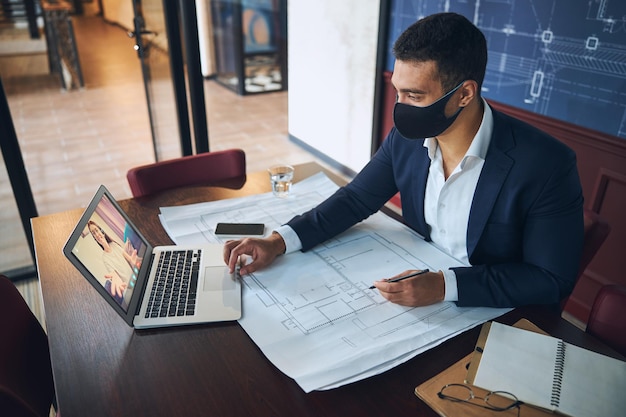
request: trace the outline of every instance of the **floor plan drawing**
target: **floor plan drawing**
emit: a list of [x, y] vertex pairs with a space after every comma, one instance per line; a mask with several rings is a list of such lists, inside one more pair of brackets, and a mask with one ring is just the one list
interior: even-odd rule
[[[350, 231], [340, 238], [327, 243], [311, 252], [316, 256], [301, 262], [301, 271], [297, 273], [301, 284], [284, 292], [277, 292], [276, 288], [281, 286], [273, 280], [271, 272], [258, 277], [254, 273], [251, 279], [259, 297], [269, 306], [277, 307], [285, 316], [285, 326], [299, 329], [305, 335], [343, 320], [353, 320], [353, 324], [365, 331], [372, 337], [394, 331], [411, 323], [422, 322], [429, 324], [430, 312], [418, 316], [408, 314], [410, 310], [393, 308], [389, 308], [387, 300], [380, 296], [377, 290], [368, 288], [374, 281], [382, 278], [380, 272], [383, 264], [390, 265], [389, 271], [395, 274], [407, 270], [435, 268], [405, 249], [377, 234], [365, 234], [359, 231]], [[303, 287], [305, 282], [315, 283], [314, 287]], [[306, 278], [306, 274], [312, 275], [311, 279]], [[407, 315], [406, 320], [400, 318]]]
[[[270, 266], [242, 277], [242, 296], [243, 314], [239, 324], [274, 365], [294, 380], [306, 391], [332, 388], [382, 372], [452, 337], [458, 333], [502, 314], [510, 309], [476, 308], [459, 308], [452, 302], [441, 302], [430, 306], [415, 308], [401, 306], [387, 301], [377, 290], [369, 288], [374, 281], [417, 269], [437, 270], [464, 265], [439, 249], [403, 224], [379, 212], [339, 235], [307, 252], [296, 251], [276, 258]], [[327, 176], [319, 174], [294, 185], [292, 194], [286, 199], [277, 198], [270, 193], [226, 200], [160, 209], [161, 222], [174, 242], [197, 244], [217, 239], [213, 233], [216, 223], [226, 221], [265, 222], [268, 231], [318, 204], [338, 188]]]
[[454, 302], [443, 302], [428, 306], [415, 308], [401, 306], [385, 300], [377, 290], [369, 288], [375, 280], [386, 278], [411, 270], [428, 268], [436, 271], [453, 266], [463, 266], [460, 262], [446, 254], [405, 226], [381, 213], [376, 213], [367, 220], [308, 252], [295, 252], [277, 258], [271, 266], [244, 277], [243, 301], [245, 313], [239, 323], [272, 362], [285, 373], [293, 378], [307, 391], [314, 389], [327, 389], [383, 371], [439, 343], [460, 331], [503, 313], [507, 309], [471, 308], [458, 308]]

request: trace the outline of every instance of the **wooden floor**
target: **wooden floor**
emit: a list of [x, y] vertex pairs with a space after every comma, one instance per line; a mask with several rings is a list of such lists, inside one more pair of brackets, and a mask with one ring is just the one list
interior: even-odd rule
[[[3, 81], [14, 123], [39, 215], [44, 215], [86, 205], [99, 185], [104, 183], [118, 200], [132, 196], [125, 177], [128, 168], [154, 161], [147, 107], [139, 62], [131, 40], [124, 29], [107, 23], [95, 16], [73, 16], [74, 27], [85, 85], [81, 90], [62, 91], [57, 76], [48, 74], [45, 68], [39, 68], [40, 73], [11, 75]], [[205, 87], [210, 149], [215, 150], [236, 147], [246, 150], [248, 172], [263, 170], [277, 162], [297, 163], [316, 161], [331, 169], [328, 165], [288, 139], [287, 118], [287, 91], [246, 96], [239, 96], [213, 81], [206, 80]], [[0, 271], [28, 263], [29, 252], [23, 238], [20, 221], [17, 217], [12, 222], [2, 218]], [[45, 325], [36, 281], [23, 281], [17, 284], [33, 310]], [[0, 204], [4, 207], [14, 203], [7, 181], [1, 181]]]

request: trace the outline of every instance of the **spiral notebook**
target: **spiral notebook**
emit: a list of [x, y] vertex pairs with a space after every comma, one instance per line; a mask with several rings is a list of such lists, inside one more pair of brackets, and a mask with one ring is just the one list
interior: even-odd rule
[[[470, 353], [459, 361], [433, 377], [417, 386], [414, 391], [415, 395], [427, 404], [439, 415], [443, 417], [506, 417], [517, 416], [517, 409], [512, 409], [505, 412], [487, 409], [462, 402], [451, 401], [440, 398], [438, 394], [446, 384], [467, 384], [468, 371], [472, 362], [473, 353]], [[552, 417], [553, 412], [526, 404], [521, 404], [519, 411], [519, 417]], [[519, 319], [513, 326], [540, 333], [546, 334], [544, 331], [526, 319]], [[476, 397], [484, 398], [488, 391], [471, 384], [471, 388]], [[472, 404], [482, 404], [478, 398]], [[480, 346], [484, 346], [484, 341]]]
[[624, 390], [626, 386], [626, 362], [596, 353], [565, 342], [557, 338], [501, 324], [496, 322], [484, 324], [468, 374], [467, 382], [491, 391], [506, 391], [512, 393], [525, 403], [572, 417], [594, 417], [623, 415], [626, 405]]

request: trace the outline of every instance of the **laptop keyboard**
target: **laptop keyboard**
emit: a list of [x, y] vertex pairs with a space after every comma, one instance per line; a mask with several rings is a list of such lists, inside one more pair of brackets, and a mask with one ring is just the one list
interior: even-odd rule
[[197, 283], [199, 272], [201, 250], [174, 250], [160, 253], [154, 284], [152, 288], [145, 317], [147, 318], [184, 316], [193, 315], [195, 311]]

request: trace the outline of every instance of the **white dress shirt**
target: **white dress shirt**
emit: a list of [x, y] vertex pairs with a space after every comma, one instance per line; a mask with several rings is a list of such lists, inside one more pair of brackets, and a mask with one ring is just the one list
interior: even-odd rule
[[[431, 161], [427, 183], [424, 205], [425, 218], [426, 222], [431, 228], [431, 239], [436, 246], [465, 264], [469, 265], [467, 249], [467, 225], [474, 192], [482, 169], [493, 129], [493, 118], [491, 110], [483, 98], [484, 112], [480, 127], [463, 159], [446, 180], [444, 176], [442, 157], [436, 138], [425, 138], [424, 143]], [[301, 240], [289, 225], [282, 225], [276, 229], [285, 242], [286, 248], [285, 254], [302, 249]], [[458, 301], [458, 293], [455, 273], [451, 270], [444, 270], [445, 301]]]
[[[475, 190], [484, 162], [493, 129], [493, 116], [490, 108], [483, 98], [484, 110], [482, 122], [465, 155], [446, 180], [444, 175], [442, 155], [436, 138], [428, 138], [424, 140], [424, 145], [428, 150], [428, 154], [431, 161], [426, 187], [424, 206], [425, 221], [431, 228], [430, 238], [435, 245], [464, 264], [470, 266], [467, 251], [467, 231], [469, 216]], [[458, 301], [458, 293], [455, 273], [451, 270], [444, 270], [445, 290], [445, 301]]]

